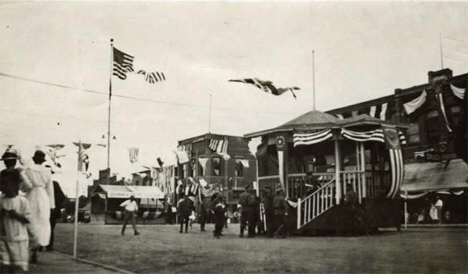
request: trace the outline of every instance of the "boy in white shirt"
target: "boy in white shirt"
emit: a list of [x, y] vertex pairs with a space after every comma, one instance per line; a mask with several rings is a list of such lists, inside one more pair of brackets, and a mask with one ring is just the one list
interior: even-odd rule
[[132, 195], [129, 200], [124, 201], [120, 206], [125, 208], [124, 219], [124, 221], [122, 229], [121, 234], [124, 235], [126, 226], [130, 220], [131, 220], [135, 235], [139, 235], [140, 234], [137, 230], [136, 228], [135, 213], [138, 212], [138, 206], [136, 202], [135, 197]]

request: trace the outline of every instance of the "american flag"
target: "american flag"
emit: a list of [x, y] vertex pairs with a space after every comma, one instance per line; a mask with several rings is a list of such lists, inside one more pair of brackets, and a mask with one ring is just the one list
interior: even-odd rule
[[228, 80], [231, 82], [237, 82], [255, 85], [258, 88], [268, 93], [278, 96], [290, 90], [292, 94], [295, 99], [297, 99], [296, 94], [295, 96], [294, 90], [300, 90], [300, 88], [299, 87], [295, 87], [279, 88], [275, 87], [271, 81], [263, 81], [256, 78], [245, 78], [247, 79], [242, 79]]
[[134, 57], [123, 52], [114, 47], [113, 50], [113, 75], [117, 76], [119, 79], [124, 80], [127, 78], [126, 73], [134, 71], [133, 66], [133, 61]]
[[143, 70], [139, 70], [138, 73], [138, 74], [142, 74], [147, 82], [151, 84], [156, 84], [154, 83], [164, 81], [166, 80], [165, 76], [163, 72], [147, 72]]

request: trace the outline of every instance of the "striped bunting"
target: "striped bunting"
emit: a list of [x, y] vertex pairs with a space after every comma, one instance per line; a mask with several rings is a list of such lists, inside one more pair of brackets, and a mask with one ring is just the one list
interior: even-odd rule
[[209, 144], [209, 148], [215, 152], [219, 153], [220, 154], [227, 154], [228, 142], [227, 140], [217, 139], [211, 139]]
[[387, 195], [388, 198], [395, 198], [395, 197], [399, 192], [399, 190], [404, 178], [404, 173], [403, 158], [402, 154], [401, 149], [389, 149], [390, 159], [391, 164], [392, 184], [389, 192]]
[[163, 72], [147, 72], [143, 70], [140, 70], [136, 73], [143, 75], [145, 79], [145, 81], [151, 84], [156, 84], [154, 83], [164, 81], [166, 80], [165, 76]]
[[113, 50], [113, 75], [117, 76], [119, 79], [124, 80], [127, 78], [126, 73], [134, 71], [133, 66], [133, 61], [134, 57], [123, 52], [114, 47]]
[[345, 138], [359, 142], [372, 141], [385, 142], [384, 138], [384, 134], [382, 130], [383, 129], [378, 129], [370, 131], [362, 132], [357, 132], [342, 128], [341, 133]]
[[301, 145], [309, 145], [321, 142], [331, 138], [333, 136], [330, 128], [325, 130], [322, 130], [317, 132], [313, 130], [309, 130], [295, 131], [293, 137], [294, 147]]

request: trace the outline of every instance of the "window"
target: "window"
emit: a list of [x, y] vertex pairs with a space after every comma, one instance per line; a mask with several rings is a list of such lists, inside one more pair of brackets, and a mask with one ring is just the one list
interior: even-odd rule
[[212, 160], [212, 164], [213, 176], [221, 176], [221, 161], [219, 157], [213, 157]]
[[243, 172], [244, 174], [244, 168], [242, 163], [240, 159], [236, 159], [236, 166], [235, 173], [235, 177], [242, 177], [244, 176]]
[[426, 134], [427, 132], [427, 141], [428, 145], [432, 145], [440, 143], [439, 142], [440, 135], [439, 130], [440, 127], [439, 122], [439, 115], [438, 111], [434, 110], [431, 111], [426, 114], [426, 121], [427, 129]]
[[408, 143], [410, 145], [419, 144], [420, 142], [419, 128], [419, 124], [417, 123], [413, 123], [415, 124], [411, 124], [410, 129], [409, 127], [407, 131]]

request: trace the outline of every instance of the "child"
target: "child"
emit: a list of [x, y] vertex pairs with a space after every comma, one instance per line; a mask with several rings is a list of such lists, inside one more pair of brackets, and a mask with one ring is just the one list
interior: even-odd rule
[[196, 212], [192, 211], [190, 216], [189, 217], [189, 228], [192, 229], [192, 225], [196, 218], [195, 213]]
[[0, 175], [0, 179], [4, 193], [0, 200], [0, 259], [2, 272], [7, 271], [13, 273], [17, 268], [23, 271], [28, 271], [29, 243], [28, 230], [27, 226], [31, 213], [27, 199], [18, 195], [20, 180], [20, 174], [18, 170], [13, 169], [11, 170], [3, 170]]

